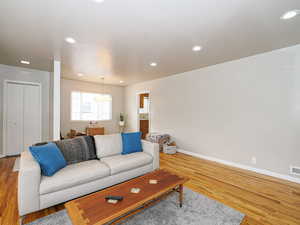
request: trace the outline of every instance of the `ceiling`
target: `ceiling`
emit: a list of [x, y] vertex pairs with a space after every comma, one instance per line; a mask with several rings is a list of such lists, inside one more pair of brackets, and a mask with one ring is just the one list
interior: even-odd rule
[[[101, 76], [105, 76], [105, 82], [118, 85], [125, 85], [158, 78], [248, 56], [300, 43], [300, 16], [290, 20], [280, 20], [280, 16], [288, 10], [300, 9], [300, 0], [292, 0], [177, 0], [106, 0], [100, 4], [92, 0], [0, 0], [0, 63], [43, 70], [52, 71], [52, 59], [60, 60], [62, 64], [62, 76], [71, 79], [87, 80], [93, 82], [102, 82]], [[78, 43], [70, 44], [63, 41], [67, 37], [73, 37]], [[204, 49], [199, 52], [192, 52], [193, 45], [201, 45]], [[29, 60], [31, 64], [26, 66], [19, 63], [21, 59]], [[156, 67], [149, 66], [150, 62], [158, 62]], [[77, 73], [83, 73], [84, 77], [78, 77]], [[124, 83], [120, 84], [121, 79]]]

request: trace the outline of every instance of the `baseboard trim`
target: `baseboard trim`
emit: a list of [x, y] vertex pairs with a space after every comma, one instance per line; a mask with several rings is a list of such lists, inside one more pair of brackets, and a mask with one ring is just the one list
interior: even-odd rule
[[178, 153], [179, 152], [196, 157], [216, 162], [230, 166], [239, 168], [262, 174], [285, 180], [293, 182], [300, 184], [300, 178], [298, 178], [286, 175], [281, 174], [267, 170], [263, 169], [260, 169], [253, 167], [245, 165], [220, 159], [208, 156], [203, 155], [196, 153], [180, 149], [178, 149]]

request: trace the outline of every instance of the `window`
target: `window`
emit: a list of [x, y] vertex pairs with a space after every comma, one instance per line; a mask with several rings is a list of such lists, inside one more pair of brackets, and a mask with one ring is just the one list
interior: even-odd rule
[[111, 95], [107, 94], [90, 93], [80, 92], [75, 91], [71, 93], [71, 120], [84, 121], [111, 120], [112, 116], [112, 99]]

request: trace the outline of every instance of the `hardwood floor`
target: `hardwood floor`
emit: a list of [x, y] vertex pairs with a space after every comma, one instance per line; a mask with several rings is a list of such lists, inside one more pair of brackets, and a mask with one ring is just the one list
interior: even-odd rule
[[[196, 191], [225, 204], [247, 215], [241, 225], [300, 225], [300, 185], [290, 182], [231, 167], [179, 153], [175, 155], [169, 155], [161, 154], [161, 167], [189, 177], [190, 179], [186, 186]], [[13, 225], [18, 224], [17, 197], [17, 172], [12, 172], [13, 165], [16, 157], [0, 158], [0, 224], [5, 225]], [[27, 223], [60, 210], [64, 208], [63, 204], [28, 215], [23, 222]]]
[[[16, 157], [9, 157], [0, 159], [0, 225], [18, 225], [19, 220], [17, 202], [17, 186], [18, 172], [14, 172], [12, 171]], [[27, 215], [22, 223], [28, 223], [45, 216], [65, 208], [62, 203], [61, 205], [56, 206], [34, 213]]]
[[184, 154], [178, 153], [175, 155], [169, 155], [161, 154], [161, 167], [188, 176], [190, 179], [186, 186], [196, 191], [221, 202], [247, 215], [242, 224], [247, 225], [300, 225], [300, 185], [298, 184], [255, 173], [213, 162], [196, 158]]

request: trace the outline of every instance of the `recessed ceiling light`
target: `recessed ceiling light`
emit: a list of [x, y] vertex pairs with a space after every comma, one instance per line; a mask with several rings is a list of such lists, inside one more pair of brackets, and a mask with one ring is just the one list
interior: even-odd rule
[[157, 64], [156, 62], [152, 62], [151, 61], [150, 66], [154, 67], [158, 65]]
[[31, 63], [29, 61], [21, 60], [20, 63], [29, 65]]
[[103, 0], [92, 0], [97, 3], [101, 3], [105, 1]]
[[76, 42], [76, 40], [75, 39], [71, 37], [67, 37], [66, 39], [65, 37], [65, 41], [71, 44], [77, 43]]
[[118, 82], [123, 83], [125, 82], [121, 80]]
[[285, 13], [281, 16], [281, 19], [286, 20], [291, 19], [298, 15], [299, 13], [300, 15], [300, 10], [292, 10], [290, 11], [289, 11]]
[[83, 75], [85, 74], [81, 73], [76, 74], [80, 77], [85, 76]]
[[202, 49], [202, 47], [200, 46], [195, 46], [191, 49], [196, 52], [197, 51], [201, 51]]

